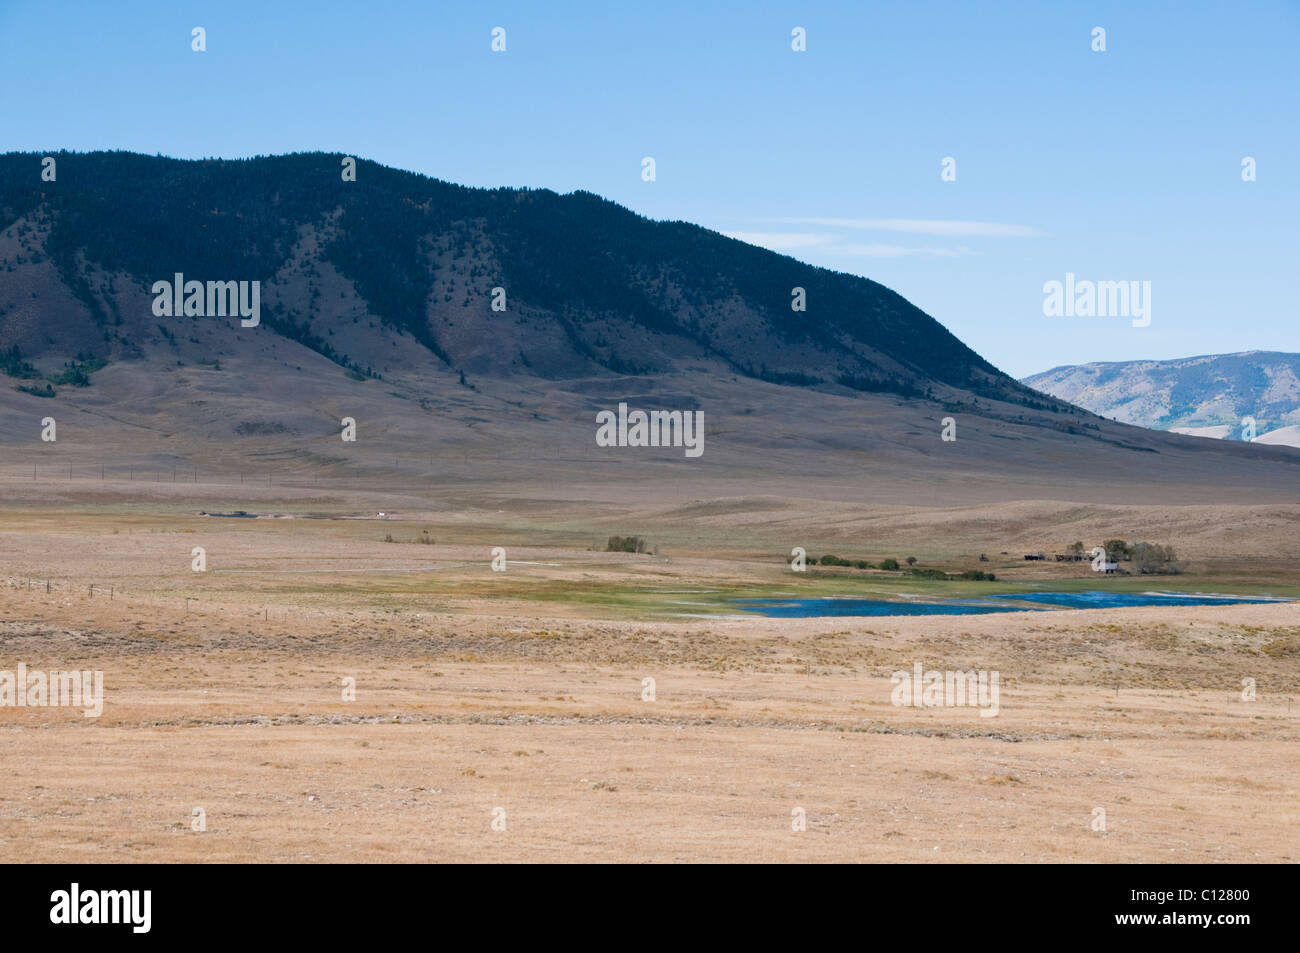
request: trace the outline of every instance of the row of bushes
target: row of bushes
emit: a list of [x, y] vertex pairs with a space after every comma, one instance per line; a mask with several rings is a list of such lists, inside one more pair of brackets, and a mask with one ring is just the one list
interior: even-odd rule
[[[1180, 572], [1175, 551], [1172, 546], [1168, 546], [1140, 541], [1131, 543], [1121, 539], [1110, 539], [1101, 544], [1109, 560], [1117, 562], [1132, 562], [1136, 571], [1145, 574], [1176, 574]], [[1082, 542], [1077, 541], [1068, 547], [1069, 552], [1076, 555], [1084, 554], [1087, 550]]]
[[638, 536], [615, 536], [608, 537], [606, 552], [646, 553], [648, 549], [648, 544], [644, 539]]
[[[820, 558], [810, 557], [806, 559], [807, 565], [838, 566], [861, 569], [877, 569], [885, 571], [898, 571], [903, 569], [898, 560], [888, 557], [875, 564], [865, 560], [855, 560], [843, 559], [834, 555], [825, 555]], [[926, 568], [920, 569], [912, 568], [917, 561], [915, 557], [907, 557], [908, 573], [915, 577], [942, 580], [958, 579], [980, 581], [995, 581], [995, 574], [976, 570], [969, 570], [953, 575], [939, 568]]]
[[[862, 569], [877, 569], [891, 571], [896, 571], [901, 568], [899, 561], [891, 557], [883, 559], [878, 565], [865, 560], [855, 560], [843, 559], [834, 555], [825, 555], [819, 559], [815, 557], [807, 557], [806, 562], [810, 565], [837, 566]], [[915, 557], [907, 557], [906, 563], [911, 567], [917, 561]]]
[[968, 570], [955, 574], [950, 574], [941, 569], [933, 568], [926, 568], [922, 569], [910, 569], [906, 571], [913, 577], [946, 581], [957, 579], [961, 580], [982, 581], [996, 581], [995, 574], [978, 570]]
[[842, 566], [861, 569], [888, 569], [897, 570], [899, 566], [898, 562], [891, 558], [882, 561], [880, 565], [876, 565], [864, 560], [852, 560], [842, 559], [834, 555], [826, 555], [818, 559], [814, 557], [808, 557], [806, 561], [810, 565], [820, 564], [826, 566]]
[[1141, 573], [1176, 574], [1180, 572], [1172, 546], [1141, 542], [1135, 542], [1129, 549], [1129, 556], [1136, 570]]

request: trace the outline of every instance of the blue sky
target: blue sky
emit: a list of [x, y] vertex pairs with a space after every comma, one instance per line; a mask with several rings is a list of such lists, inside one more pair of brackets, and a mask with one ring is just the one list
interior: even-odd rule
[[[592, 190], [651, 217], [688, 220], [773, 247], [812, 263], [873, 278], [905, 295], [1002, 369], [1019, 376], [1061, 364], [1263, 349], [1299, 351], [1300, 251], [1300, 2], [996, 3], [482, 3], [72, 2], [0, 0], [0, 150], [124, 149], [182, 157], [241, 156], [311, 150], [339, 151], [460, 183]], [[1043, 284], [1069, 272], [1081, 280], [1151, 281], [1151, 325], [1135, 328], [1127, 318], [1044, 317]], [[189, 48], [194, 26], [207, 30], [207, 52]], [[941, 159], [956, 159], [956, 182], [940, 181]], [[791, 51], [791, 29], [806, 29], [807, 51]], [[1241, 181], [1244, 156], [1257, 161], [1257, 182]], [[489, 49], [495, 26], [506, 28], [506, 52]], [[656, 158], [656, 182], [640, 177], [645, 155]], [[1106, 29], [1106, 52], [1092, 51], [1092, 29]]]

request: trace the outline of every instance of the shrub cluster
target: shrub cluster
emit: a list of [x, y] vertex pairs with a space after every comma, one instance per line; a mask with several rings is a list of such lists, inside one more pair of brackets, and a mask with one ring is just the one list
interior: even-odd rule
[[649, 545], [643, 538], [636, 536], [615, 536], [608, 537], [606, 552], [646, 553]]

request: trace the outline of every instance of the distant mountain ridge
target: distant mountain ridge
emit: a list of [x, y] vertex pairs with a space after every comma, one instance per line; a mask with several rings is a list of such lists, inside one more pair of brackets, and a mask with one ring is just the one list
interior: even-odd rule
[[[1030, 479], [1038, 489], [1088, 484], [1097, 468], [1155, 484], [1183, 484], [1193, 472], [1214, 486], [1249, 484], [1268, 492], [1295, 485], [1300, 456], [1289, 447], [1244, 447], [1180, 437], [1110, 422], [1007, 377], [903, 297], [868, 279], [822, 269], [688, 223], [652, 221], [589, 193], [525, 189], [471, 189], [358, 160], [356, 181], [342, 180], [342, 155], [317, 153], [239, 160], [186, 161], [124, 153], [54, 153], [58, 177], [44, 181], [40, 154], [0, 155], [0, 463], [38, 476], [56, 457], [65, 480], [93, 465], [99, 473], [197, 473], [273, 466], [312, 480], [323, 471], [419, 478], [453, 467], [476, 482], [527, 466], [542, 493], [549, 481], [604, 472], [604, 492], [619, 493], [617, 476], [764, 474], [791, 486], [812, 480], [847, 481], [885, 497], [967, 492], [978, 483], [1012, 495]], [[639, 411], [703, 411], [703, 453], [689, 457], [674, 446], [601, 446], [596, 424], [623, 403]], [[203, 303], [189, 282], [240, 302], [259, 301], [259, 323]], [[42, 436], [47, 416], [57, 422], [57, 442]], [[176, 275], [182, 275], [184, 309], [175, 309]]]
[[[903, 297], [868, 279], [818, 268], [687, 223], [651, 221], [587, 192], [466, 188], [360, 159], [354, 181], [342, 181], [340, 155], [316, 153], [238, 160], [180, 160], [121, 152], [57, 153], [57, 181], [42, 182], [40, 154], [0, 155], [0, 352], [13, 348], [39, 365], [86, 358], [139, 359], [163, 343], [182, 361], [214, 356], [190, 352], [188, 333], [151, 315], [149, 286], [178, 272], [198, 280], [260, 280], [265, 327], [367, 377], [397, 369], [397, 356], [378, 328], [405, 338], [404, 362], [480, 375], [525, 375], [550, 379], [666, 373], [703, 363], [774, 383], [945, 398], [957, 391], [1029, 406], [1059, 408], [1003, 374]], [[803, 288], [807, 311], [791, 310], [795, 288]], [[490, 307], [497, 288], [504, 294], [504, 312]]]
[[1046, 394], [1065, 400], [1102, 416], [1149, 428], [1241, 440], [1243, 418], [1253, 418], [1258, 437], [1265, 443], [1270, 432], [1281, 435], [1300, 424], [1300, 354], [1263, 351], [1251, 351], [1231, 354], [1198, 356], [1175, 360], [1114, 362], [1062, 366], [1024, 378], [1023, 383]]

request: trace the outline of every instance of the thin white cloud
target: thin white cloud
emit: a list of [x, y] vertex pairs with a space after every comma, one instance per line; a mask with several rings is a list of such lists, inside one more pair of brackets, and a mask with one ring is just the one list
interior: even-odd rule
[[1045, 234], [1038, 229], [1029, 226], [977, 221], [916, 219], [862, 219], [815, 217], [789, 217], [763, 220], [783, 224], [791, 224], [878, 231], [888, 231], [946, 237], [1041, 237]]
[[832, 235], [823, 233], [727, 231], [721, 234], [774, 251], [785, 252], [801, 249], [815, 248], [820, 257], [862, 257], [891, 258], [917, 256], [956, 257], [974, 253], [968, 248], [922, 248], [880, 243], [860, 243], [836, 241]]
[[777, 251], [782, 251], [821, 245], [831, 242], [832, 238], [829, 234], [820, 234], [789, 232], [724, 231], [722, 234], [741, 241]]
[[973, 254], [972, 250], [964, 246], [956, 248], [919, 248], [880, 243], [845, 243], [824, 246], [820, 250], [824, 255], [844, 257], [868, 257], [889, 258], [919, 256], [948, 257], [958, 257]]

